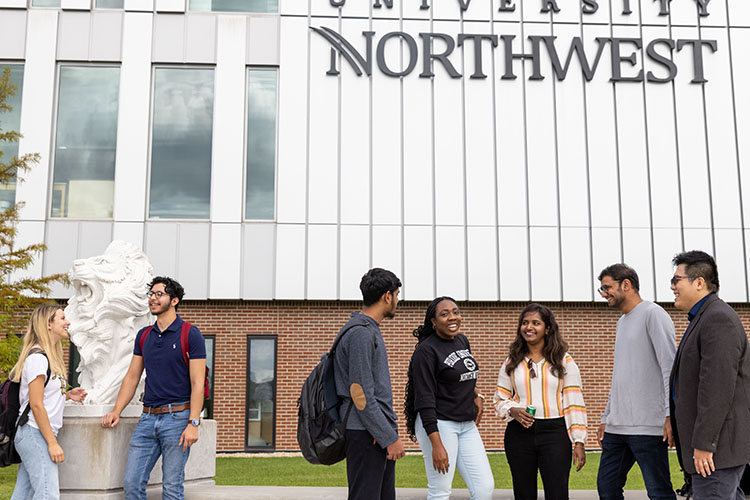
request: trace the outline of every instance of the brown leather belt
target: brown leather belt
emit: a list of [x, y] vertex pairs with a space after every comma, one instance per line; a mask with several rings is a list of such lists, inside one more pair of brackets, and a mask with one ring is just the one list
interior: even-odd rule
[[143, 413], [159, 415], [159, 414], [172, 413], [183, 411], [190, 408], [190, 403], [183, 403], [185, 404], [171, 405], [167, 405], [159, 407], [151, 407], [143, 406]]

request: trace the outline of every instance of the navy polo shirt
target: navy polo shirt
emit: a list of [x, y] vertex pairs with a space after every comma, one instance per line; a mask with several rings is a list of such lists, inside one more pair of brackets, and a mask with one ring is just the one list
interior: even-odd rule
[[[142, 354], [140, 344], [140, 339], [147, 327], [140, 330], [136, 336], [133, 355], [143, 356], [146, 375], [143, 405], [153, 407], [189, 402], [191, 398], [191, 386], [188, 367], [185, 363], [180, 343], [181, 329], [183, 322], [179, 314], [171, 325], [162, 332], [155, 322], [145, 341]], [[205, 340], [197, 327], [192, 324], [189, 333], [189, 359], [206, 359]]]

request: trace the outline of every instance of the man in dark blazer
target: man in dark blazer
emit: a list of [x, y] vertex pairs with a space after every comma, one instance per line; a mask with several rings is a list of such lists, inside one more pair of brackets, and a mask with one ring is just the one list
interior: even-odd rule
[[675, 307], [688, 313], [690, 323], [684, 334], [676, 355], [670, 379], [670, 401], [672, 424], [679, 459], [684, 470], [691, 474], [694, 499], [742, 500], [746, 499], [739, 485], [746, 464], [750, 461], [750, 357], [747, 338], [741, 322], [734, 310], [718, 297], [719, 283], [717, 265], [711, 256], [700, 250], [680, 253], [672, 260], [676, 268], [670, 287], [675, 295]]

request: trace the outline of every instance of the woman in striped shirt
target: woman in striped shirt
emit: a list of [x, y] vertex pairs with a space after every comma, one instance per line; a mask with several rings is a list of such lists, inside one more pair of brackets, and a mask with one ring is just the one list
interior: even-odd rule
[[[546, 500], [567, 500], [571, 456], [578, 472], [585, 464], [585, 444], [587, 437], [587, 419], [581, 388], [580, 370], [567, 352], [568, 347], [549, 308], [533, 302], [520, 313], [516, 337], [509, 350], [509, 355], [500, 369], [494, 400], [496, 414], [504, 421], [509, 421], [505, 434], [504, 446], [512, 474], [515, 499], [537, 499], [537, 469], [541, 474]], [[527, 412], [529, 405], [536, 408], [535, 415]]]

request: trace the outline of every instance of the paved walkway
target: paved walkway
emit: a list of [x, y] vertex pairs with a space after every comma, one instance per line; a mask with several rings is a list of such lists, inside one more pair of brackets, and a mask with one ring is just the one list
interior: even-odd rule
[[[285, 487], [263, 486], [216, 486], [208, 484], [190, 486], [186, 488], [185, 500], [345, 500], [347, 496], [347, 489], [340, 487]], [[417, 488], [398, 488], [397, 493], [398, 500], [424, 500], [426, 496], [426, 490]], [[575, 490], [570, 492], [570, 500], [594, 500], [598, 498], [595, 490]], [[625, 500], [640, 500], [648, 498], [645, 491], [625, 491]], [[511, 490], [495, 490], [493, 500], [513, 500], [513, 495]], [[453, 490], [451, 500], [469, 500], [468, 490]], [[148, 500], [157, 500], [161, 498], [160, 491], [151, 491], [148, 496]], [[543, 494], [540, 490], [539, 498], [543, 500]]]

